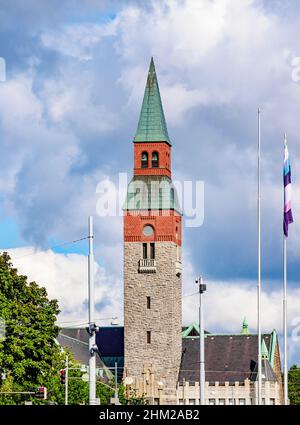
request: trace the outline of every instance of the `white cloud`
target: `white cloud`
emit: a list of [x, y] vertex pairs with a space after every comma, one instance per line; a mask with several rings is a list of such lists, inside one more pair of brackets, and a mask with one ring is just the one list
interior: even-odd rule
[[[191, 0], [179, 1], [166, 0], [162, 2], [150, 2], [149, 8], [143, 8], [138, 5], [125, 6], [118, 16], [118, 29], [116, 43], [119, 52], [129, 65], [123, 72], [121, 80], [131, 95], [140, 84], [141, 72], [130, 73], [132, 69], [139, 68], [142, 61], [148, 63], [149, 57], [153, 54], [159, 71], [159, 79], [168, 121], [172, 124], [180, 124], [185, 112], [200, 105], [221, 105], [225, 102], [233, 105], [236, 110], [241, 104], [250, 109], [253, 102], [256, 106], [261, 102], [269, 109], [277, 95], [273, 89], [276, 84], [279, 97], [281, 90], [287, 90], [289, 86], [295, 93], [295, 84], [291, 84], [291, 71], [286, 59], [287, 49], [297, 49], [294, 35], [298, 22], [286, 25], [274, 14], [269, 14], [253, 0], [228, 0], [216, 1], [204, 0], [200, 2]], [[172, 96], [172, 92], [179, 94], [178, 98]]]
[[[50, 250], [44, 251], [38, 251], [31, 247], [26, 247], [9, 250], [14, 266], [18, 268], [19, 272], [28, 276], [29, 280], [35, 281], [40, 285], [46, 287], [50, 298], [58, 299], [61, 312], [58, 322], [65, 325], [75, 324], [82, 325], [87, 321], [87, 301], [88, 293], [87, 270], [87, 257], [79, 254], [59, 254]], [[207, 281], [207, 291], [204, 296], [206, 329], [212, 332], [240, 332], [244, 316], [248, 319], [250, 331], [256, 332], [257, 321], [257, 292], [256, 281]], [[123, 319], [123, 283], [121, 278], [116, 279], [116, 275], [108, 275], [104, 268], [95, 263], [95, 302], [97, 306], [96, 313], [96, 318], [107, 318], [118, 316], [122, 325]], [[271, 282], [262, 282], [262, 330], [268, 332], [276, 329], [278, 333], [282, 333], [282, 288], [266, 291]], [[194, 282], [196, 274], [186, 255], [185, 254], [184, 271], [183, 300], [183, 324], [189, 324], [194, 321], [198, 322], [198, 295], [186, 296], [197, 293], [197, 287]], [[297, 326], [300, 321], [300, 289], [291, 287], [288, 291], [288, 318], [291, 352], [292, 356], [299, 341], [292, 332], [297, 330]], [[110, 252], [114, 259], [121, 255], [114, 252]], [[99, 323], [106, 324], [110, 323], [109, 319]]]
[[[244, 317], [247, 317], [251, 330], [256, 333], [257, 307], [257, 282], [253, 280], [251, 281], [207, 281], [207, 291], [204, 296], [205, 304], [205, 308], [206, 328], [212, 332], [220, 330], [230, 332], [239, 331]], [[270, 282], [264, 281], [262, 291], [262, 326], [265, 331], [270, 331], [275, 328], [278, 332], [282, 332], [282, 289], [279, 281], [277, 290], [269, 291]], [[294, 287], [289, 289], [288, 300], [288, 320], [290, 327], [290, 331], [292, 331], [292, 322], [294, 318], [300, 317], [300, 290]], [[185, 323], [190, 323], [193, 321], [198, 321], [198, 299], [193, 296], [187, 296], [183, 298], [183, 314]]]
[[[58, 323], [68, 325], [73, 324], [82, 325], [87, 322], [88, 318], [87, 302], [88, 296], [88, 288], [87, 271], [88, 261], [86, 256], [77, 254], [63, 254], [55, 253], [51, 250], [43, 251], [36, 250], [30, 247], [12, 249], [8, 251], [11, 256], [14, 266], [18, 268], [19, 273], [27, 275], [30, 281], [36, 281], [40, 286], [44, 286], [47, 290], [49, 297], [58, 300], [61, 312], [58, 319]], [[99, 319], [114, 317], [119, 316], [121, 321], [123, 321], [121, 305], [123, 293], [121, 282], [114, 279], [107, 275], [104, 268], [95, 262], [95, 299], [96, 307], [95, 316]], [[111, 320], [108, 319], [104, 321], [99, 321], [100, 324], [109, 324]]]
[[[250, 332], [257, 333], [257, 280], [225, 280], [221, 281], [207, 280], [203, 277], [208, 288], [204, 295], [204, 307], [205, 329], [213, 333], [237, 333], [241, 332], [244, 316], [248, 320]], [[272, 282], [263, 279], [261, 294], [262, 315], [261, 322], [263, 332], [271, 332], [274, 328], [278, 334], [283, 359], [282, 344], [283, 320], [282, 281]], [[299, 282], [288, 282], [288, 363], [291, 364], [299, 361], [300, 333], [300, 286]], [[188, 325], [194, 322], [199, 323], [199, 302], [195, 277], [201, 273], [195, 271], [190, 261], [188, 251], [184, 255], [182, 310], [183, 308], [183, 324]]]
[[95, 48], [101, 41], [105, 37], [115, 35], [117, 21], [110, 21], [102, 24], [77, 24], [67, 25], [60, 31], [53, 31], [43, 32], [41, 35], [41, 40], [44, 46], [57, 51], [64, 55], [73, 57], [77, 59], [85, 61], [93, 59], [93, 51]]

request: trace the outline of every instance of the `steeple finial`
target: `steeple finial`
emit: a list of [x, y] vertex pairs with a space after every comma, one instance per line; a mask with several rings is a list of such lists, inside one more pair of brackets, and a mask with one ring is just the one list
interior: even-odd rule
[[150, 63], [144, 95], [137, 131], [133, 142], [166, 142], [170, 144], [164, 113], [162, 105], [160, 93], [157, 78], [153, 57], [151, 57]]
[[248, 322], [245, 316], [243, 321], [241, 334], [245, 335], [249, 335], [249, 331]]

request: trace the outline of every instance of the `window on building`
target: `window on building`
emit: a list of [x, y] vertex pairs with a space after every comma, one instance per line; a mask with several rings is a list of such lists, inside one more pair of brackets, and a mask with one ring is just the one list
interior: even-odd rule
[[146, 152], [142, 152], [141, 161], [141, 168], [148, 168], [148, 153]]
[[171, 188], [170, 191], [170, 208], [173, 209], [174, 209], [174, 205], [175, 195], [174, 188]]
[[239, 401], [239, 405], [246, 405], [246, 400], [244, 398], [240, 398]]
[[214, 399], [209, 399], [209, 405], [215, 405], [216, 404], [216, 400]]
[[275, 405], [275, 398], [270, 398], [270, 405]]
[[225, 405], [225, 400], [226, 399], [223, 398], [219, 399], [219, 405]]
[[152, 155], [152, 168], [158, 168], [159, 166], [159, 159], [158, 152], [153, 152]]
[[147, 243], [143, 243], [143, 259], [147, 259]]
[[147, 296], [147, 309], [151, 309], [151, 300], [150, 296]]
[[161, 210], [163, 206], [163, 195], [162, 188], [159, 188], [159, 209]]
[[262, 398], [262, 405], [265, 405], [266, 403], [266, 402], [265, 398]]
[[189, 405], [195, 405], [196, 404], [196, 400], [194, 399], [189, 399]]
[[148, 210], [151, 210], [151, 201], [152, 191], [151, 187], [148, 187]]
[[234, 399], [230, 398], [228, 401], [229, 406], [230, 405], [234, 405], [235, 403], [234, 404]]
[[150, 243], [150, 259], [155, 259], [155, 245], [154, 243]]
[[145, 225], [143, 229], [143, 234], [146, 236], [152, 236], [154, 234], [154, 230], [152, 226], [150, 225]]
[[179, 399], [179, 405], [183, 405], [183, 399]]
[[147, 331], [147, 344], [151, 344], [151, 331]]

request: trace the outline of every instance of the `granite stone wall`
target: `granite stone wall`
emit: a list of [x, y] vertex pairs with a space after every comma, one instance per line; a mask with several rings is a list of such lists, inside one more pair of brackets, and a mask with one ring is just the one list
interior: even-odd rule
[[[155, 242], [156, 273], [139, 273], [139, 261], [142, 257], [142, 243], [124, 242], [124, 315], [125, 341], [125, 374], [137, 381], [144, 380], [144, 365], [150, 366], [156, 382], [163, 382], [162, 395], [176, 395], [176, 387], [181, 359], [182, 343], [181, 329], [182, 325], [181, 290], [181, 276], [176, 275], [176, 264], [180, 259], [180, 250], [174, 242]], [[147, 331], [151, 333], [151, 343], [147, 343]], [[147, 297], [150, 297], [151, 309], [147, 308]]]

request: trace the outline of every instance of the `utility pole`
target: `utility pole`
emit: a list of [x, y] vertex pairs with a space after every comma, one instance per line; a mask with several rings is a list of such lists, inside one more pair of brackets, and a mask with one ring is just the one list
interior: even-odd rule
[[94, 263], [93, 240], [93, 220], [92, 216], [89, 216], [89, 245], [88, 268], [89, 298], [89, 326], [88, 330], [89, 336], [89, 395], [89, 404], [92, 405], [96, 404], [96, 354], [97, 350], [96, 347], [96, 339], [95, 335], [96, 329], [94, 312], [95, 308], [94, 303]]
[[66, 355], [65, 368], [65, 405], [68, 405], [68, 378], [69, 368], [68, 355]]
[[258, 337], [258, 392], [257, 396], [258, 400], [258, 405], [262, 405], [262, 364], [261, 345], [262, 341], [261, 328], [261, 191], [260, 168], [261, 140], [261, 123], [260, 119], [261, 111], [258, 107], [258, 135], [257, 158], [258, 163], [257, 180], [257, 217], [257, 258], [258, 264], [257, 295], [257, 315]]
[[202, 296], [206, 289], [206, 284], [203, 284], [203, 277], [197, 277], [196, 282], [199, 286], [199, 343], [199, 351], [200, 359], [199, 357], [200, 369], [200, 387], [199, 385], [200, 391], [200, 405], [206, 405], [205, 390], [205, 345], [204, 324], [203, 303]]

